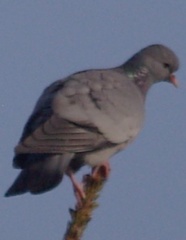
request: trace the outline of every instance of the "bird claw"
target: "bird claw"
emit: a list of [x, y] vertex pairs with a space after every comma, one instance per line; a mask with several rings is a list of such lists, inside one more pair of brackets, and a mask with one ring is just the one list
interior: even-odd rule
[[99, 166], [94, 167], [92, 170], [92, 178], [97, 179], [101, 177], [101, 178], [106, 179], [107, 179], [109, 175], [111, 170], [110, 165], [108, 161], [106, 161], [106, 162]]

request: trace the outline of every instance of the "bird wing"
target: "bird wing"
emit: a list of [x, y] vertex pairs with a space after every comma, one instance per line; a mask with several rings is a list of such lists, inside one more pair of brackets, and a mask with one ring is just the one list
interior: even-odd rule
[[[53, 84], [46, 89], [40, 98], [26, 126], [19, 144], [15, 149], [16, 154], [25, 153], [48, 153], [81, 152], [90, 151], [108, 142], [115, 144], [121, 143], [127, 141], [132, 138], [138, 133], [141, 123], [142, 116], [140, 108], [143, 108], [143, 102], [139, 93], [133, 85], [128, 83], [125, 76], [117, 72], [105, 70], [90, 70], [72, 75], [63, 82], [59, 81]], [[129, 94], [131, 87], [135, 94], [139, 95], [133, 103], [133, 96]], [[128, 106], [130, 101], [131, 107]]]
[[53, 153], [58, 154], [68, 152], [83, 152], [92, 150], [97, 145], [100, 135], [96, 132], [95, 132], [93, 128], [85, 129], [81, 127], [67, 121], [63, 119], [55, 114], [53, 114], [49, 119], [38, 127], [35, 131], [17, 145], [14, 151], [18, 154], [23, 153]]

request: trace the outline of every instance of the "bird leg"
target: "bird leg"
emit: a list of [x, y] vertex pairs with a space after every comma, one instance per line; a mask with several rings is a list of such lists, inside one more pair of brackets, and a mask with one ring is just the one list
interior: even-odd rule
[[73, 172], [70, 170], [68, 170], [67, 174], [69, 177], [72, 183], [74, 191], [75, 196], [77, 200], [77, 205], [79, 208], [82, 204], [82, 200], [85, 199], [85, 194], [83, 186], [83, 183], [79, 183], [76, 179]]
[[106, 161], [101, 165], [97, 166], [92, 169], [92, 176], [95, 180], [101, 176], [103, 179], [107, 179], [109, 175], [111, 170], [110, 165], [108, 161]]
[[[86, 195], [85, 196], [84, 185], [86, 184], [86, 180], [87, 174], [86, 176], [84, 176], [82, 183], [79, 183], [76, 179], [73, 172], [69, 168], [68, 171], [66, 173], [69, 177], [72, 183], [74, 191], [75, 196], [77, 200], [77, 208], [81, 208], [83, 199], [85, 199]], [[96, 181], [100, 179], [100, 177], [103, 179], [107, 179], [110, 173], [110, 165], [108, 161], [106, 161], [101, 165], [97, 166], [93, 168], [92, 169], [92, 174], [90, 175], [87, 176], [89, 176]]]

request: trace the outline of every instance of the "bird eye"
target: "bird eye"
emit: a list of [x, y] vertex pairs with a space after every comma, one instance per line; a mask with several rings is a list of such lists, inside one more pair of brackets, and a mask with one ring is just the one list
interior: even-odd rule
[[163, 63], [164, 68], [166, 68], [170, 69], [170, 64], [166, 63]]

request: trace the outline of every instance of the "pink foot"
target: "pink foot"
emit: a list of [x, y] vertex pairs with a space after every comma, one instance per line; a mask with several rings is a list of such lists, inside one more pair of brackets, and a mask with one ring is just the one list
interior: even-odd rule
[[97, 166], [92, 169], [92, 177], [96, 179], [99, 175], [100, 176], [105, 179], [107, 179], [110, 173], [111, 167], [110, 169], [110, 165], [108, 161], [105, 162], [101, 165]]
[[85, 197], [84, 187], [83, 189], [83, 183], [80, 183], [76, 180], [74, 175], [72, 171], [69, 170], [67, 174], [69, 177], [72, 183], [74, 191], [75, 196], [77, 200], [77, 206], [78, 208], [82, 206], [82, 200], [85, 199], [86, 195]]

